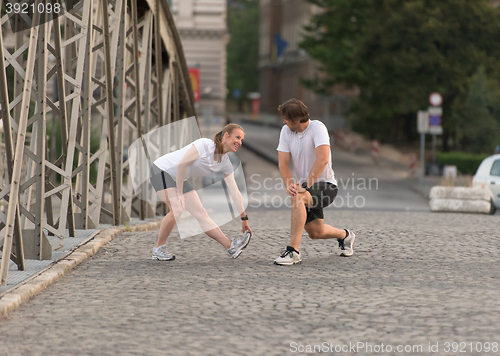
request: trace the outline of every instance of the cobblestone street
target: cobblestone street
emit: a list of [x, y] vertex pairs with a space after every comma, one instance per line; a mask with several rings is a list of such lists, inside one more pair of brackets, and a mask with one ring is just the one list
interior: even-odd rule
[[269, 356], [312, 355], [365, 356], [500, 356], [500, 79], [500, 46], [494, 34], [500, 32], [500, 0], [466, 1], [215, 0], [0, 0], [0, 356]]
[[[215, 242], [201, 235], [182, 240], [175, 233], [167, 243], [177, 259], [169, 263], [149, 259], [158, 231], [123, 233], [63, 279], [0, 321], [0, 347], [2, 355], [142, 355], [149, 354], [172, 355], [282, 355], [298, 353], [314, 354], [307, 346], [322, 345], [324, 351], [344, 345], [357, 344], [359, 354], [371, 354], [369, 347], [391, 346], [395, 355], [397, 345], [421, 345], [423, 349], [403, 354], [427, 354], [430, 344], [438, 345], [437, 354], [446, 354], [445, 342], [486, 343], [500, 342], [498, 289], [500, 284], [498, 220], [496, 216], [447, 214], [326, 210], [326, 221], [338, 227], [353, 229], [357, 234], [354, 257], [341, 258], [336, 241], [314, 241], [304, 236], [301, 247], [303, 264], [289, 267], [276, 266], [271, 263], [289, 242], [289, 212], [285, 210], [249, 211], [254, 236], [249, 247], [235, 261]], [[239, 236], [239, 225], [236, 221], [221, 228], [230, 237]], [[344, 346], [345, 355], [353, 353]]]

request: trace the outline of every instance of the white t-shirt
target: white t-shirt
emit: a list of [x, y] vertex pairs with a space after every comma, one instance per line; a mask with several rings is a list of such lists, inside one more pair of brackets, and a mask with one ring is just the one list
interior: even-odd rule
[[[279, 144], [277, 150], [283, 152], [288, 152], [290, 153], [295, 175], [299, 182], [302, 183], [306, 181], [314, 165], [316, 158], [316, 148], [322, 145], [326, 145], [330, 146], [330, 139], [327, 128], [321, 121], [315, 120], [310, 120], [306, 129], [302, 132], [293, 131], [286, 125], [283, 126], [280, 135]], [[319, 177], [315, 182], [328, 182], [338, 185], [332, 169], [331, 152], [329, 151], [328, 163]]]
[[157, 167], [166, 172], [175, 180], [176, 178], [178, 164], [192, 146], [195, 145], [200, 157], [187, 167], [185, 179], [186, 180], [191, 177], [210, 176], [215, 173], [222, 172], [225, 174], [229, 174], [233, 173], [233, 167], [227, 154], [222, 156], [221, 162], [214, 161], [215, 143], [211, 139], [205, 138], [201, 138], [179, 150], [166, 154], [154, 161], [154, 163]]

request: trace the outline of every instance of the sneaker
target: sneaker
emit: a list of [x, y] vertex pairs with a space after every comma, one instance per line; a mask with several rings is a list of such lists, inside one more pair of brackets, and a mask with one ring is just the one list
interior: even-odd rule
[[166, 245], [161, 245], [163, 246], [153, 248], [152, 259], [156, 259], [162, 261], [174, 260], [175, 258], [175, 256], [174, 255], [169, 253], [166, 248]]
[[348, 235], [348, 236], [341, 240], [338, 240], [340, 249], [342, 250], [340, 255], [346, 257], [352, 256], [353, 254], [353, 244], [355, 240], [355, 234], [347, 229]]
[[241, 253], [243, 249], [245, 249], [248, 245], [250, 241], [251, 236], [250, 232], [246, 232], [244, 237], [237, 239], [232, 240], [231, 247], [227, 250], [229, 255], [233, 258], [237, 258]]
[[282, 255], [275, 260], [274, 263], [278, 265], [291, 265], [299, 263], [301, 263], [302, 260], [300, 256], [300, 253], [296, 251], [293, 247], [287, 245], [287, 249], [282, 253]]

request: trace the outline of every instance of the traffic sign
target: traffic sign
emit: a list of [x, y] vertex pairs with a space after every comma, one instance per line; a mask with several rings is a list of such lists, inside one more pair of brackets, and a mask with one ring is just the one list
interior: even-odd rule
[[441, 95], [439, 93], [435, 92], [429, 95], [429, 101], [431, 105], [436, 107], [441, 105], [443, 100]]
[[428, 107], [428, 111], [429, 115], [443, 116], [442, 115], [443, 112], [442, 107]]
[[433, 115], [429, 117], [429, 125], [432, 126], [437, 126], [441, 125], [441, 117], [437, 115]]
[[432, 134], [433, 135], [442, 135], [443, 131], [443, 130], [442, 126], [438, 125], [440, 126], [430, 126], [429, 129], [428, 133]]
[[237, 99], [241, 98], [242, 94], [242, 89], [237, 88], [232, 90], [232, 97], [236, 99]]
[[417, 121], [417, 129], [419, 133], [427, 133], [429, 128], [429, 115], [427, 111], [420, 111], [418, 112]]

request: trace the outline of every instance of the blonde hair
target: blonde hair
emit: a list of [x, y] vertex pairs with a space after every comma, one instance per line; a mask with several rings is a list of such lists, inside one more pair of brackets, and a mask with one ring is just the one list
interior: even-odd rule
[[230, 136], [234, 130], [237, 129], [244, 131], [242, 127], [241, 126], [237, 124], [232, 123], [225, 126], [222, 131], [218, 132], [214, 137], [213, 141], [214, 141], [216, 146], [215, 151], [215, 157], [219, 157], [223, 154], [222, 139], [224, 135], [227, 132]]

